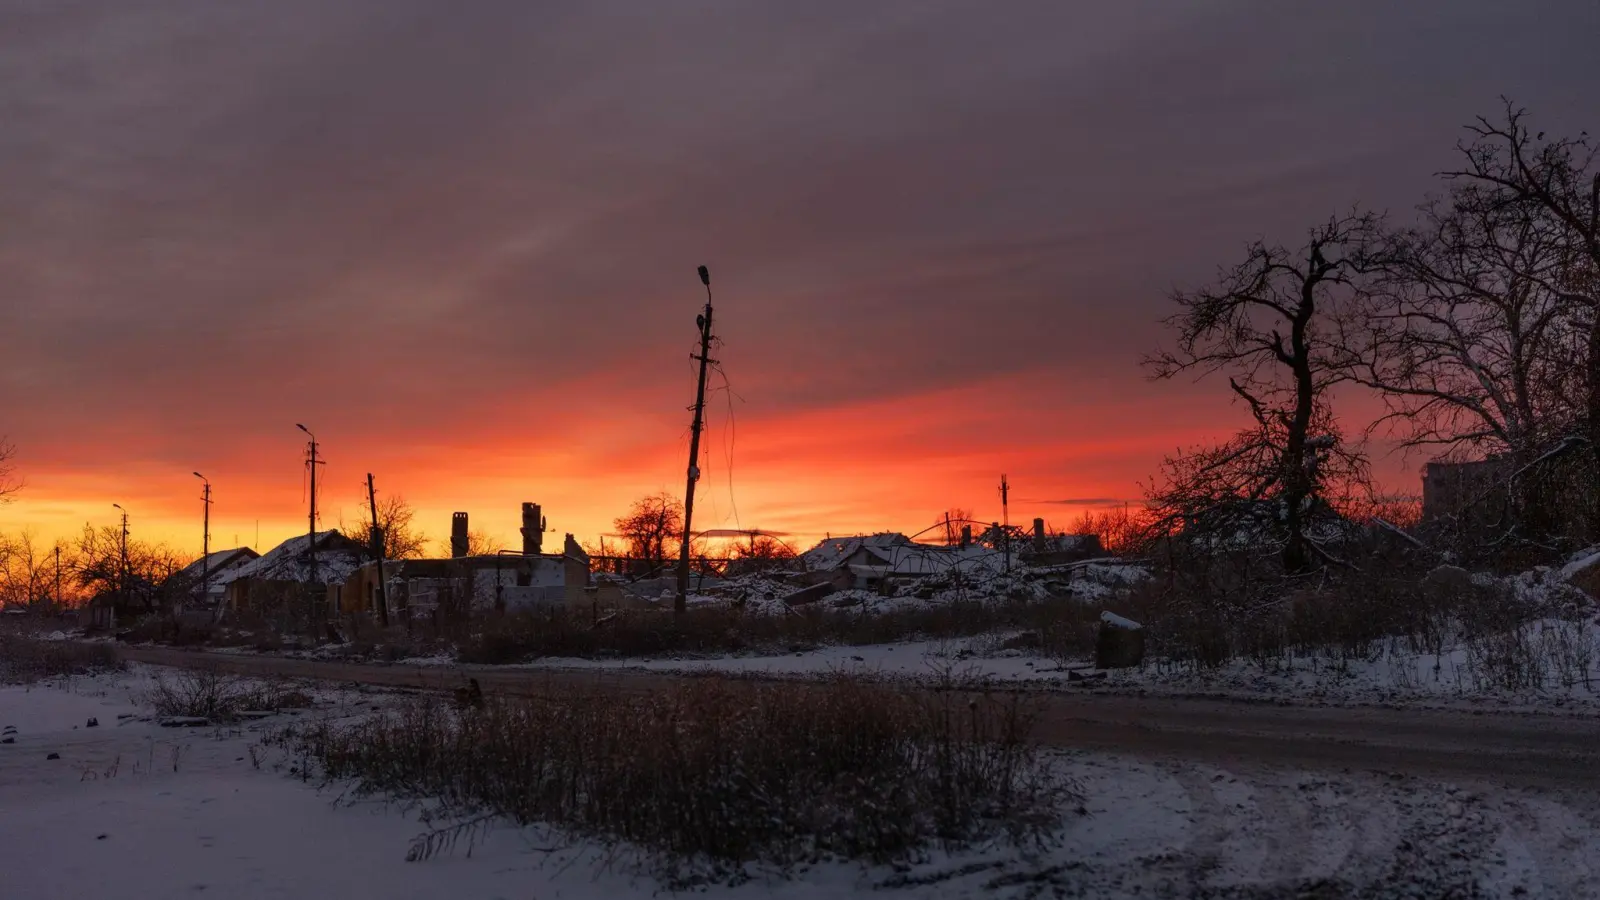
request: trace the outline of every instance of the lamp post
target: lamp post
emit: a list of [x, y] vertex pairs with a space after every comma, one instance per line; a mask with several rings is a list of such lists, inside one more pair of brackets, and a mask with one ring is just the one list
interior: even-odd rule
[[309, 567], [308, 578], [308, 623], [314, 615], [315, 601], [315, 587], [318, 582], [315, 540], [316, 540], [317, 468], [321, 463], [318, 454], [319, 446], [315, 434], [303, 424], [296, 423], [297, 428], [308, 435], [310, 439], [307, 452], [307, 465], [309, 473], [308, 554]]
[[129, 601], [128, 593], [129, 569], [127, 543], [129, 530], [127, 510], [118, 503], [112, 503], [113, 507], [121, 511], [121, 528], [119, 552], [120, 558], [119, 587], [118, 591], [121, 595], [124, 605]]
[[209, 602], [209, 511], [212, 504], [211, 487], [208, 479], [197, 471], [192, 474], [203, 481], [203, 536], [202, 575], [199, 594], [202, 604]]

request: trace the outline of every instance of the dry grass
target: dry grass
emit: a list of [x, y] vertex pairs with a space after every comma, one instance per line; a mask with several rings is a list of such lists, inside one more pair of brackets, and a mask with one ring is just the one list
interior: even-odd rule
[[1291, 665], [1297, 659], [1313, 659], [1343, 671], [1352, 662], [1386, 659], [1403, 663], [1394, 670], [1404, 672], [1419, 656], [1433, 659], [1435, 677], [1448, 667], [1462, 691], [1537, 691], [1589, 683], [1600, 653], [1600, 641], [1591, 625], [1595, 604], [1576, 589], [1546, 586], [1545, 593], [1521, 593], [1506, 581], [1476, 577], [1457, 569], [1393, 568], [1374, 566], [1363, 570], [1331, 572], [1300, 583], [1268, 578], [1254, 584], [1244, 579], [1228, 580], [1170, 571], [1123, 601], [1129, 615], [1144, 622], [1157, 667], [1197, 673], [1246, 659], [1267, 672]]
[[100, 643], [82, 643], [70, 641], [46, 641], [9, 633], [0, 633], [0, 682], [15, 683], [27, 683], [53, 677], [83, 675], [120, 669], [122, 665], [113, 647]]
[[[684, 682], [645, 697], [601, 692], [512, 701], [491, 699], [480, 709], [459, 710], [437, 701], [421, 701], [348, 727], [322, 722], [281, 738], [330, 781], [354, 781], [357, 793], [434, 800], [451, 816], [478, 823], [487, 814], [556, 827], [568, 834], [638, 849], [675, 877], [735, 878], [747, 863], [787, 866], [827, 857], [896, 862], [931, 847], [997, 839], [1029, 842], [1051, 833], [1067, 791], [1028, 739], [1034, 718], [1025, 700], [946, 692], [909, 692], [844, 678], [820, 685], [751, 684], [709, 679]], [[427, 855], [435, 845], [425, 839], [413, 855]]]
[[507, 664], [543, 657], [601, 658], [605, 657], [708, 656], [745, 652], [791, 652], [828, 644], [862, 646], [909, 640], [946, 640], [1019, 629], [1034, 634], [1039, 651], [1048, 655], [1067, 656], [1091, 652], [1098, 609], [1068, 598], [1039, 601], [995, 602], [961, 601], [891, 612], [863, 612], [817, 604], [778, 615], [747, 614], [734, 607], [700, 608], [680, 615], [667, 611], [623, 611], [603, 617], [558, 609], [486, 619], [457, 649], [460, 661], [471, 664]]

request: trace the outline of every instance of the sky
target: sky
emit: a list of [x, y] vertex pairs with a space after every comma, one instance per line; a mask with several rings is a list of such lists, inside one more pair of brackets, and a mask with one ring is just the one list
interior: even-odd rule
[[[366, 474], [416, 507], [424, 532], [445, 538], [451, 511], [514, 546], [521, 501], [541, 502], [552, 530], [592, 542], [637, 496], [684, 490], [697, 316], [705, 300], [694, 267], [710, 266], [718, 336], [695, 526], [785, 531], [802, 545], [827, 533], [921, 529], [952, 505], [998, 520], [1000, 474], [1012, 483], [1010, 518], [1066, 524], [1084, 509], [1138, 500], [1164, 454], [1230, 433], [1245, 420], [1222, 383], [1151, 384], [1138, 361], [1159, 343], [1172, 289], [1203, 285], [1255, 238], [1295, 243], [1310, 225], [1356, 204], [1404, 217], [1437, 183], [1464, 125], [1511, 95], [1553, 133], [1600, 127], [1600, 6], [1588, 0], [1287, 3], [1268, 0], [1027, 0], [547, 2], [528, 0], [0, 0], [0, 432], [16, 444], [25, 491], [0, 511], [0, 529], [28, 528], [47, 538], [113, 522], [120, 502], [137, 534], [199, 551], [199, 470], [214, 484], [213, 546], [269, 545], [306, 528], [303, 422], [323, 443], [322, 527], [353, 524], [363, 513]], [[1416, 457], [1379, 460], [1397, 490], [1415, 489]]]

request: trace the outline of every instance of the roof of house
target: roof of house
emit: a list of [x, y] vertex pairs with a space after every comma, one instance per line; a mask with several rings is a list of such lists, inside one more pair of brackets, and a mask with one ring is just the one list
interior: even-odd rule
[[192, 579], [197, 581], [204, 575], [209, 579], [258, 558], [259, 554], [248, 546], [216, 551], [191, 563], [178, 573], [179, 577]]
[[[309, 535], [299, 535], [284, 542], [256, 559], [223, 574], [217, 581], [225, 584], [243, 578], [288, 581], [310, 581]], [[317, 580], [326, 583], [343, 581], [370, 556], [370, 552], [363, 544], [345, 536], [335, 529], [317, 533], [315, 539]]]
[[859, 550], [864, 549], [887, 564], [892, 558], [895, 548], [912, 544], [911, 540], [901, 533], [888, 532], [870, 535], [852, 536], [826, 539], [800, 556], [805, 568], [812, 571], [824, 571], [840, 568]]
[[826, 540], [802, 556], [808, 570], [829, 571], [847, 567], [858, 577], [881, 577], [886, 576], [919, 577], [986, 568], [1000, 568], [1002, 553], [976, 543], [963, 546], [947, 546], [917, 543], [898, 532]]
[[856, 563], [848, 565], [852, 573], [860, 577], [922, 577], [947, 574], [954, 572], [973, 573], [990, 570], [999, 571], [1003, 566], [1003, 553], [975, 543], [964, 547], [927, 545], [908, 542], [894, 547], [873, 549], [870, 554], [882, 561], [877, 563]]

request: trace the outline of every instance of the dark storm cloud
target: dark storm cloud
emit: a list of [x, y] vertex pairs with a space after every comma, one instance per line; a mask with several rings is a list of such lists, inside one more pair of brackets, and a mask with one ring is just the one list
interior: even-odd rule
[[1533, 105], [1543, 128], [1590, 123], [1600, 15], [1589, 1], [1506, 4], [1500, 0], [1322, 4], [1161, 2], [581, 3], [282, 0], [259, 2], [88, 0], [0, 5], [0, 324], [10, 338], [0, 368], [7, 418], [41, 442], [133, 433], [156, 455], [217, 427], [245, 433], [319, 415], [372, 431], [423, 410], [441, 424], [507, 397], [556, 399], [562, 381], [625, 372], [618, 408], [680, 402], [680, 366], [698, 299], [693, 266], [712, 265], [729, 370], [766, 410], [825, 405], [852, 391], [891, 395], [1008, 371], [1052, 367], [1065, 387], [1087, 372], [1116, 373], [1126, 391], [1144, 390], [1135, 366], [1170, 286], [1202, 279], [1248, 238], [1293, 236], [1308, 222], [1356, 201], [1403, 211], [1428, 189], [1462, 123], [1507, 92]]

